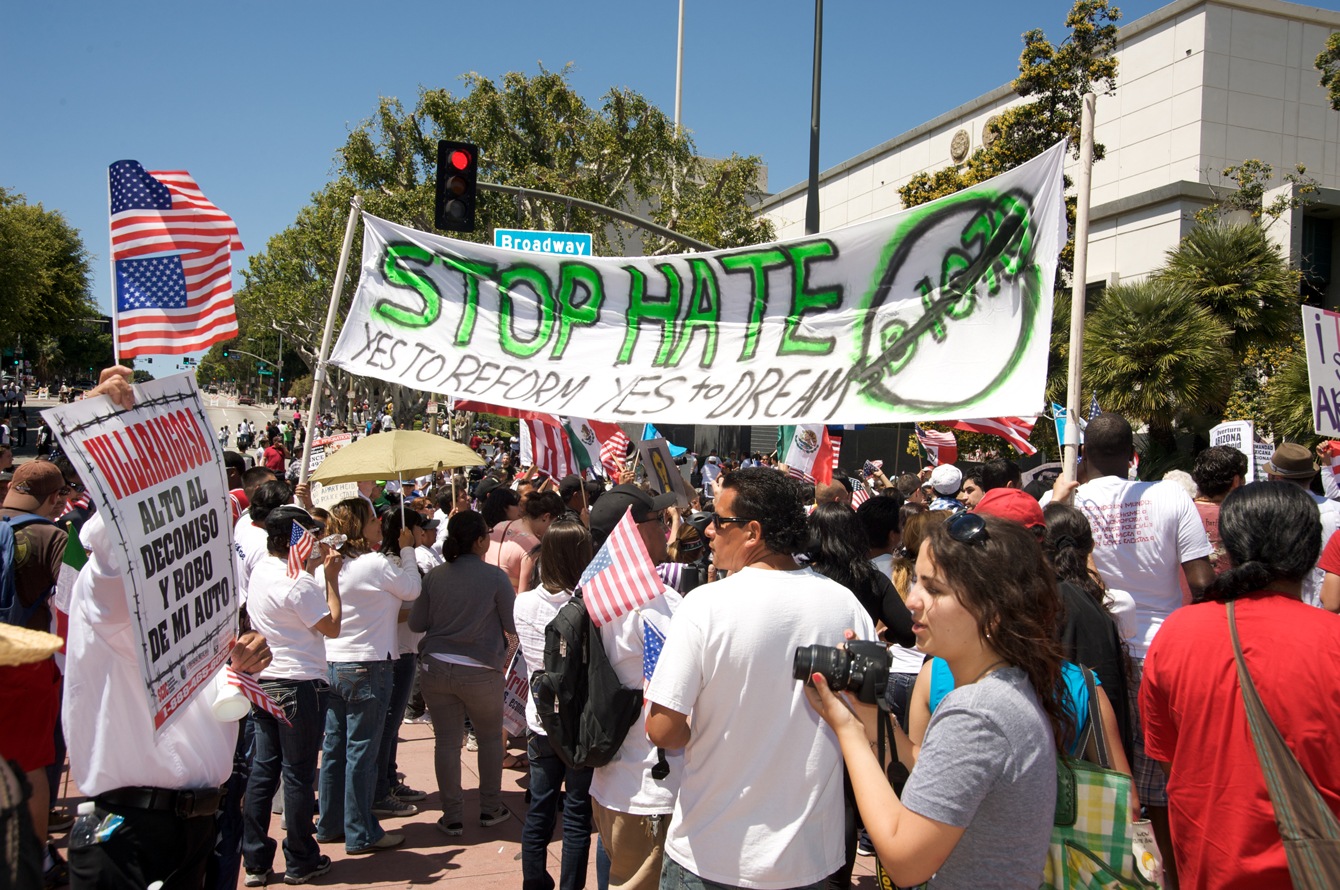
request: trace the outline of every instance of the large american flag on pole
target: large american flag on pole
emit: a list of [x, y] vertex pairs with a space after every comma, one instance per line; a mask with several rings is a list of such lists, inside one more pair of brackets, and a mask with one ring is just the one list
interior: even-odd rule
[[236, 337], [238, 330], [231, 291], [231, 251], [243, 249], [235, 222], [205, 197], [195, 182], [186, 171], [147, 171], [135, 160], [121, 160], [109, 166], [110, 236], [115, 277], [114, 330], [119, 357], [153, 354], [179, 355], [206, 349], [214, 343]]
[[1038, 417], [1007, 417], [980, 419], [937, 421], [942, 425], [966, 431], [982, 433], [1003, 438], [1022, 454], [1027, 455], [1035, 454], [1037, 450], [1028, 440]]
[[579, 584], [587, 611], [596, 625], [600, 626], [656, 598], [664, 589], [661, 579], [640, 535], [630, 507], [586, 569]]

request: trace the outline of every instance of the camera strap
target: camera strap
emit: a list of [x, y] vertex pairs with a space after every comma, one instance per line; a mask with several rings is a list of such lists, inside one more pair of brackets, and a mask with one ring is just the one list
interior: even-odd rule
[[893, 733], [890, 707], [886, 697], [881, 697], [877, 704], [878, 709], [877, 722], [877, 756], [881, 769], [887, 770], [885, 763], [886, 740], [892, 751], [892, 759], [897, 760], [896, 743]]

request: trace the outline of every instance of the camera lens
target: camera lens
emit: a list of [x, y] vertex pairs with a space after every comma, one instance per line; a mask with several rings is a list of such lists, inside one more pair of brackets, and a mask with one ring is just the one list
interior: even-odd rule
[[793, 678], [808, 682], [814, 673], [818, 673], [825, 678], [831, 689], [840, 690], [847, 685], [851, 661], [849, 654], [844, 650], [815, 644], [810, 646], [797, 648], [793, 662]]

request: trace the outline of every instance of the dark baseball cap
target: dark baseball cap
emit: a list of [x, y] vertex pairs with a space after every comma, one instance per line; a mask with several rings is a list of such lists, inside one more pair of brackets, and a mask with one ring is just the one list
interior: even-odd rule
[[324, 530], [324, 523], [314, 518], [304, 509], [295, 505], [283, 505], [271, 511], [266, 518], [265, 527], [268, 534], [282, 534], [291, 529], [290, 523], [295, 521], [304, 528], [318, 533]]
[[502, 482], [496, 478], [491, 476], [483, 479], [477, 483], [474, 492], [474, 498], [483, 500], [489, 493], [502, 486]]
[[631, 506], [634, 522], [639, 523], [647, 521], [651, 515], [675, 504], [678, 498], [673, 492], [654, 496], [645, 492], [633, 484], [620, 484], [602, 494], [596, 505], [591, 508], [590, 527], [593, 532], [607, 538]]
[[578, 493], [582, 487], [582, 478], [576, 474], [569, 474], [561, 480], [558, 491], [561, 498], [565, 503]]

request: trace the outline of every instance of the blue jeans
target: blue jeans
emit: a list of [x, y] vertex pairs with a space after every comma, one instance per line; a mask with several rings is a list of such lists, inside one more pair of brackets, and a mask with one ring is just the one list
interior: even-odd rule
[[344, 833], [346, 850], [351, 852], [374, 845], [386, 834], [371, 811], [376, 783], [376, 762], [392, 684], [393, 662], [328, 663], [328, 679], [331, 687], [326, 715], [319, 788], [320, 814], [317, 824], [317, 837], [333, 839]]
[[559, 890], [581, 890], [585, 887], [591, 835], [593, 828], [589, 791], [593, 769], [569, 769], [554, 752], [546, 737], [530, 731], [528, 738], [531, 801], [522, 833], [523, 890], [552, 890], [556, 884], [547, 872], [547, 845], [552, 837], [560, 804], [563, 810], [563, 836]]
[[377, 782], [373, 801], [383, 801], [396, 784], [395, 774], [399, 727], [403, 721], [407, 705], [413, 689], [417, 656], [413, 653], [400, 656], [393, 664], [393, 681], [389, 701], [389, 710], [382, 736], [377, 759]]
[[238, 722], [238, 737], [234, 753], [233, 772], [225, 783], [226, 794], [217, 815], [217, 838], [213, 857], [207, 868], [207, 885], [221, 887], [235, 887], [242, 862], [243, 832], [242, 800], [248, 779], [254, 737], [252, 720], [249, 713]]
[[[735, 890], [735, 885], [727, 885], [700, 877], [689, 871], [675, 861], [667, 854], [664, 858], [661, 871], [659, 890]], [[821, 890], [826, 886], [828, 878], [824, 878], [809, 885], [798, 886], [792, 890]]]
[[318, 866], [321, 854], [314, 838], [313, 814], [315, 809], [313, 789], [326, 714], [328, 690], [325, 680], [266, 680], [260, 685], [283, 710], [291, 725], [287, 727], [263, 709], [253, 707], [252, 716], [255, 733], [253, 761], [245, 795], [243, 857], [246, 869], [251, 872], [264, 872], [273, 867], [277, 844], [268, 835], [271, 813], [271, 803], [282, 776], [287, 834], [283, 844], [287, 876], [297, 877], [307, 874]]

